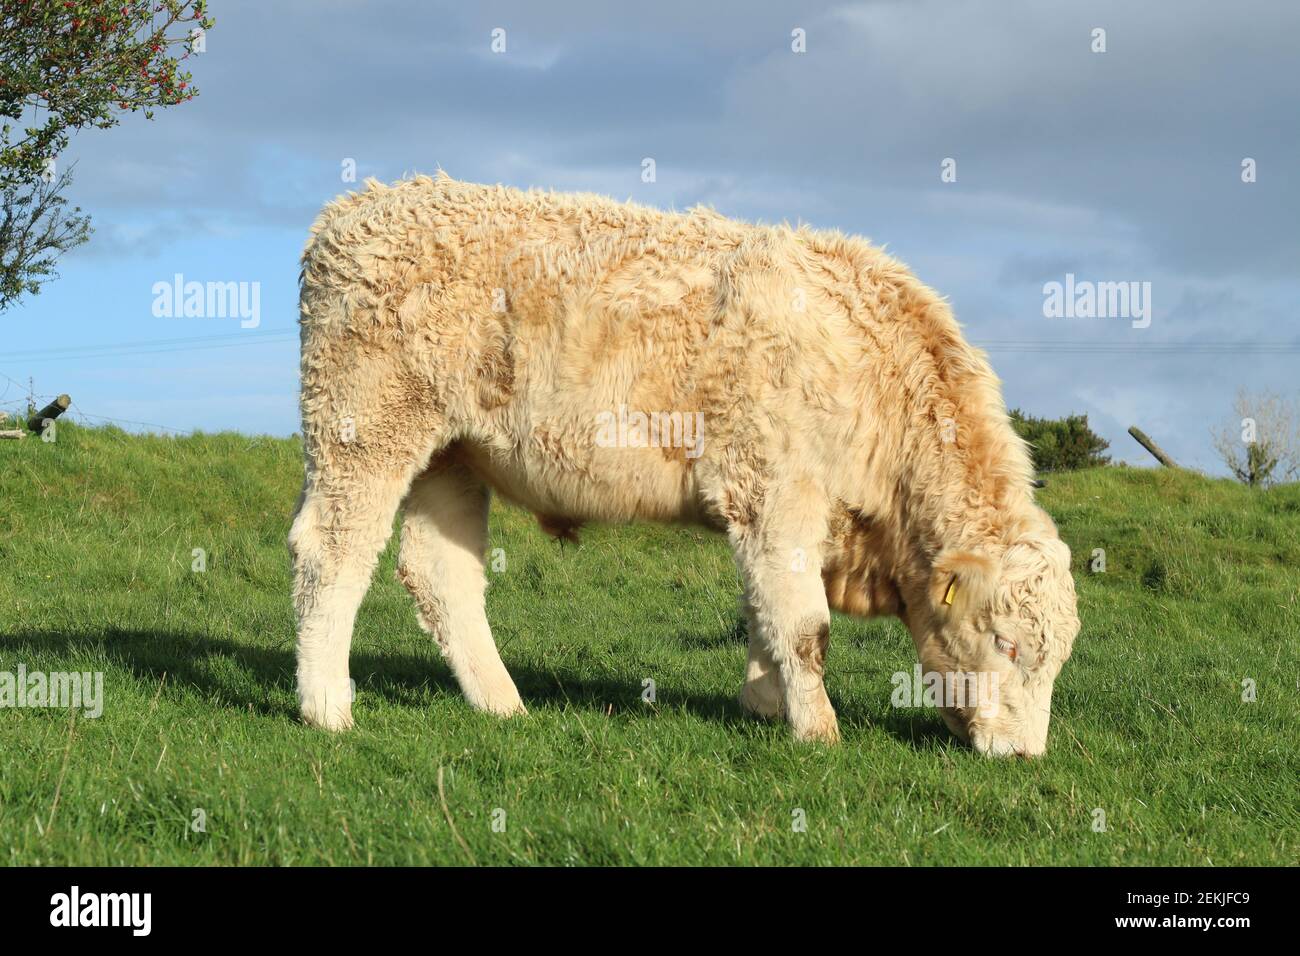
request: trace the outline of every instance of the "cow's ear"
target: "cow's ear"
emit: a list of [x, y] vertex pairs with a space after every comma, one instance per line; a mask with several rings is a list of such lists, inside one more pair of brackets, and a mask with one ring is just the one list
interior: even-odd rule
[[931, 602], [942, 618], [955, 620], [963, 618], [991, 602], [996, 582], [997, 564], [992, 558], [979, 552], [955, 550], [945, 550], [937, 557], [932, 568], [930, 587]]

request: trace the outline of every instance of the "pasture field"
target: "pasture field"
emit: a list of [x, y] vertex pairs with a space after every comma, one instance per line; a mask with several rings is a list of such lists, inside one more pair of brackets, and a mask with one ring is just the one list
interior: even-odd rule
[[[394, 539], [359, 615], [353, 649], [357, 729], [332, 737], [297, 722], [286, 533], [302, 477], [299, 442], [226, 433], [169, 439], [61, 424], [56, 443], [0, 441], [0, 672], [103, 672], [103, 715], [71, 709], [0, 707], [0, 862], [8, 864], [1297, 864], [1300, 853], [1300, 486], [1262, 492], [1189, 473], [1111, 468], [1053, 476], [1040, 496], [1073, 550], [1083, 630], [1057, 686], [1049, 754], [1037, 761], [986, 760], [952, 742], [935, 711], [891, 707], [892, 676], [916, 663], [901, 623], [834, 618], [827, 681], [845, 739], [838, 748], [796, 745], [783, 727], [746, 719], [736, 703], [745, 656], [736, 573], [723, 538], [697, 529], [641, 526], [585, 529], [579, 548], [546, 539], [528, 514], [494, 503], [491, 540], [506, 564], [491, 576], [488, 616], [531, 714], [505, 723], [466, 706], [394, 573]], [[1090, 572], [1094, 549], [1105, 549], [1105, 573]], [[205, 550], [206, 571], [194, 571], [194, 548]], [[655, 684], [655, 703], [641, 700], [647, 678]]]

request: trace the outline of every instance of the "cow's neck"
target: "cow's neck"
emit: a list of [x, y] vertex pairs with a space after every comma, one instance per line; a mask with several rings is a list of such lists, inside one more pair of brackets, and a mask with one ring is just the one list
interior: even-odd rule
[[892, 423], [881, 423], [877, 441], [889, 452], [875, 456], [866, 483], [876, 494], [855, 506], [843, 505], [833, 521], [825, 574], [828, 598], [837, 609], [860, 614], [899, 613], [899, 607], [923, 593], [935, 557], [949, 548], [996, 554], [1039, 520], [1032, 496], [1032, 467], [1025, 448], [1010, 426], [995, 378], [981, 357], [962, 342], [952, 324], [946, 375], [934, 374], [931, 388], [902, 408]]
[[934, 560], [945, 551], [977, 552], [996, 557], [1040, 520], [1032, 499], [1032, 466], [1024, 446], [1012, 430], [995, 384], [978, 381], [971, 384], [975, 395], [939, 426], [940, 438], [920, 428], [902, 438], [906, 452], [892, 481], [895, 499], [893, 509], [897, 526], [895, 580], [906, 602], [921, 600], [929, 587]]
[[949, 549], [996, 552], [1022, 534], [1036, 519], [1031, 486], [1033, 471], [1026, 448], [1011, 428], [997, 379], [983, 355], [966, 342], [947, 304], [900, 265], [867, 246], [856, 247], [861, 290], [872, 307], [854, 311], [852, 318], [862, 326], [871, 373], [863, 376], [852, 399], [856, 407], [873, 411], [864, 426], [865, 457], [833, 521], [826, 563], [828, 597], [842, 584], [843, 595], [852, 593], [854, 579], [861, 584], [860, 599], [845, 598], [849, 604], [876, 608], [882, 606], [879, 596], [893, 587], [904, 602], [919, 598], [918, 589], [938, 554]]
[[[1014, 540], [1032, 517], [1032, 473], [1008, 428], [1008, 435], [992, 437], [999, 446], [987, 453], [977, 448], [925, 450], [919, 467], [914, 465], [899, 484], [898, 518], [901, 531], [900, 538], [928, 559], [947, 549], [995, 551]], [[986, 431], [996, 428], [995, 422], [984, 425]]]

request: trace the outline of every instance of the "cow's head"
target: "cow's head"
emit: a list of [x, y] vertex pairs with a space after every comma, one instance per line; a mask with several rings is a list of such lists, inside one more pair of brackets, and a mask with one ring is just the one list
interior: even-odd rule
[[955, 735], [985, 754], [1038, 756], [1046, 749], [1054, 680], [1068, 657], [1079, 628], [1069, 549], [1049, 527], [1019, 540], [996, 555], [956, 549], [940, 553], [931, 568], [925, 609], [909, 609], [908, 618], [924, 672], [945, 675], [946, 696], [940, 713]]

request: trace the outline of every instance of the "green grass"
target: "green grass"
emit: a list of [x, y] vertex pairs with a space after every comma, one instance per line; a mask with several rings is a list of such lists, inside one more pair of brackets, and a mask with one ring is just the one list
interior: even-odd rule
[[[735, 702], [746, 653], [736, 611], [737, 577], [723, 540], [700, 530], [638, 526], [588, 529], [578, 549], [545, 539], [527, 514], [495, 505], [490, 546], [505, 549], [507, 569], [492, 576], [488, 602], [497, 641], [532, 713], [507, 723], [471, 711], [417, 621], [388, 549], [358, 618], [351, 665], [359, 686], [355, 731], [331, 737], [297, 723], [286, 532], [302, 474], [298, 442], [224, 434], [171, 439], [63, 425], [57, 443], [0, 441], [0, 670], [103, 671], [106, 703], [100, 719], [53, 709], [0, 709], [0, 861], [12, 864], [755, 864], [1295, 864], [1300, 857], [1299, 630], [1300, 486], [1260, 493], [1190, 474], [1115, 468], [1054, 476], [1041, 496], [1074, 551], [1083, 631], [1057, 687], [1050, 753], [1040, 761], [988, 761], [952, 743], [935, 712], [890, 708], [891, 674], [913, 667], [912, 644], [898, 621], [834, 620], [828, 683], [845, 739], [839, 748], [795, 745], [783, 727], [743, 719]], [[1088, 573], [1093, 548], [1105, 548], [1106, 573]], [[207, 550], [207, 572], [192, 572], [192, 548]], [[641, 702], [643, 679], [656, 681], [657, 704]], [[1242, 678], [1256, 681], [1257, 701], [1242, 702]], [[206, 833], [190, 829], [196, 808], [206, 813]], [[1094, 808], [1105, 811], [1106, 832], [1093, 832]], [[806, 814], [806, 833], [792, 828], [796, 808]], [[492, 829], [495, 809], [505, 810], [505, 832]]]

